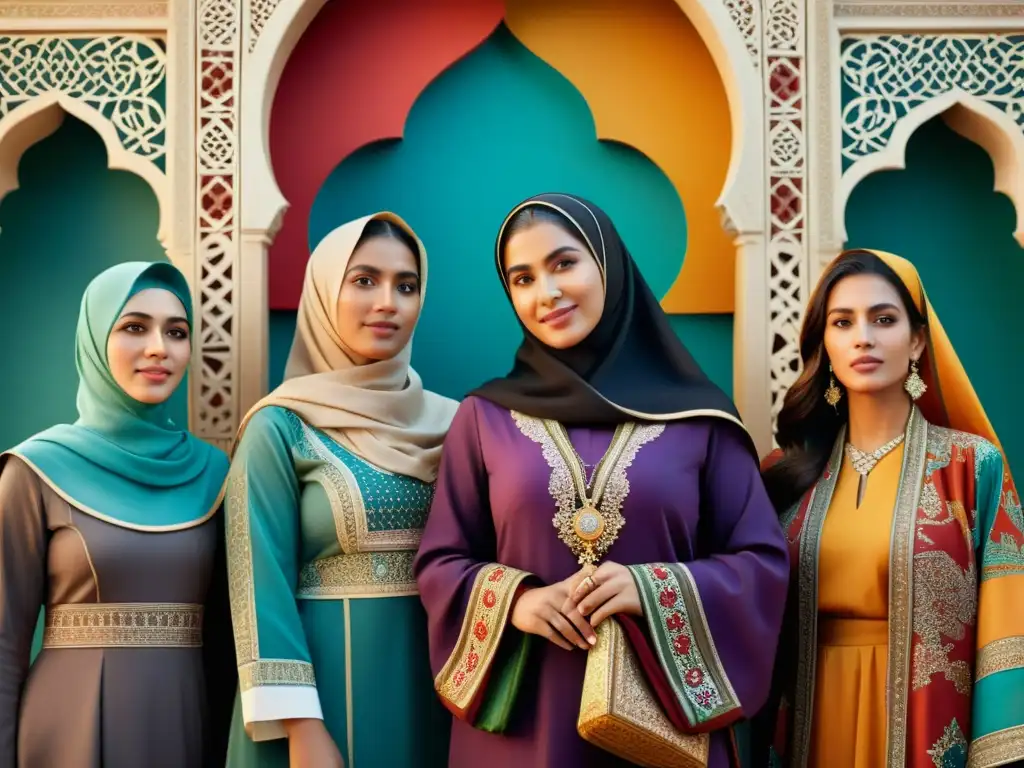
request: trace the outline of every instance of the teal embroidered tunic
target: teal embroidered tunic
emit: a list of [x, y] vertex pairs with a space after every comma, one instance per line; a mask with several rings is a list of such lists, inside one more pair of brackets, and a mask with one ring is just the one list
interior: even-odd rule
[[433, 485], [384, 471], [357, 457], [286, 409], [269, 406], [253, 415], [236, 452], [229, 477], [226, 500], [229, 573], [239, 684], [228, 759], [229, 768], [288, 767], [288, 749], [282, 720], [321, 717], [350, 768], [357, 766], [446, 766], [451, 719], [434, 694], [428, 656], [426, 620], [412, 573], [412, 563], [433, 495]]

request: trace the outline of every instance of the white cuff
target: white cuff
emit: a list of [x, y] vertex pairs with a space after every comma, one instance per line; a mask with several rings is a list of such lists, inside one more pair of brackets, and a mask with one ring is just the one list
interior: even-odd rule
[[253, 741], [259, 742], [285, 738], [286, 734], [281, 721], [291, 719], [323, 719], [322, 711], [317, 689], [313, 686], [277, 685], [255, 686], [241, 693], [243, 719], [247, 733]]

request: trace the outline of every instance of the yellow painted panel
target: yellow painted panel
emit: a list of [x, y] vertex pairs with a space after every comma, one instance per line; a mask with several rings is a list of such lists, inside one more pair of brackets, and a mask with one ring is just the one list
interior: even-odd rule
[[725, 182], [731, 146], [731, 126], [726, 91], [710, 54], [694, 27], [674, 0], [507, 0], [506, 25], [526, 47], [565, 76], [582, 93], [594, 116], [599, 138], [626, 143], [649, 157], [675, 185], [687, 216], [688, 244], [683, 268], [661, 304], [670, 313], [728, 313], [734, 310], [735, 248], [723, 229], [715, 203]]

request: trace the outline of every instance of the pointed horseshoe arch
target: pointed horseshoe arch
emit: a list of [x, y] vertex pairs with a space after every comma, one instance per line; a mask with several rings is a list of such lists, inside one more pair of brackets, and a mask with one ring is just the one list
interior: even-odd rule
[[[68, 114], [89, 125], [99, 136], [106, 147], [109, 169], [129, 171], [145, 180], [156, 196], [159, 208], [158, 240], [167, 251], [168, 193], [166, 176], [150, 161], [124, 148], [112, 123], [97, 110], [85, 103], [65, 94], [54, 92], [38, 96], [18, 106], [0, 120], [0, 200], [18, 188], [18, 165], [25, 151], [57, 130]], [[177, 263], [177, 267], [190, 273], [191, 265]]]
[[1014, 238], [1024, 246], [1024, 131], [1011, 117], [994, 105], [961, 91], [950, 91], [927, 101], [912, 110], [897, 123], [885, 148], [858, 161], [843, 174], [840, 186], [840, 209], [842, 216], [841, 239], [846, 240], [845, 214], [848, 200], [859, 183], [873, 173], [888, 170], [903, 170], [906, 166], [906, 149], [911, 138], [922, 125], [939, 115], [953, 131], [984, 148], [992, 160], [995, 173], [994, 191], [1007, 195], [1014, 205], [1017, 216]]
[[[717, 205], [732, 229], [741, 233], [764, 232], [767, 212], [764, 200], [763, 85], [740, 31], [733, 22], [724, 4], [715, 0], [675, 0], [704, 40], [722, 77], [730, 107], [733, 144], [728, 172]], [[269, 123], [276, 90], [286, 64], [301, 36], [327, 0], [281, 0], [266, 22], [247, 61], [241, 112], [242, 150], [241, 160], [248, 191], [241, 213], [243, 231], [266, 233], [271, 238], [276, 234], [288, 205], [276, 181], [269, 150]]]

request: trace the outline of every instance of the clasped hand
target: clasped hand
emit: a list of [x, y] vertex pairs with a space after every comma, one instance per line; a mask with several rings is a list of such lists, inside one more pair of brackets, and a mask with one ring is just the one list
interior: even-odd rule
[[521, 631], [543, 637], [566, 650], [576, 647], [587, 649], [596, 642], [595, 628], [609, 616], [620, 613], [642, 616], [643, 610], [633, 578], [625, 566], [612, 562], [606, 562], [596, 569], [585, 567], [564, 580], [546, 587], [531, 588], [521, 595], [512, 610], [511, 623]]

